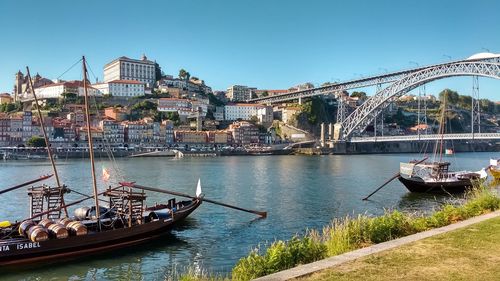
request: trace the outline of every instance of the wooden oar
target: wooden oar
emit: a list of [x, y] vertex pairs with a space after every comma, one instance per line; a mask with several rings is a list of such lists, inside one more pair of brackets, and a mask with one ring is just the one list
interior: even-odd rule
[[364, 198], [361, 200], [366, 200], [381, 189], [389, 183], [400, 176], [400, 172], [397, 172], [397, 173], [385, 182], [374, 191]]
[[[157, 188], [142, 186], [143, 185], [138, 185], [132, 182], [120, 182], [121, 185], [132, 187], [149, 191], [162, 193], [174, 195], [193, 199], [199, 198], [194, 196], [193, 196], [186, 194], [173, 191], [166, 190]], [[203, 201], [222, 206], [242, 211], [251, 213], [256, 214], [262, 217], [262, 218], [266, 218], [267, 216], [267, 212], [246, 209], [239, 207], [212, 200], [204, 198], [200, 198]]]
[[0, 190], [0, 194], [1, 194], [20, 188], [37, 182], [42, 181], [49, 178], [53, 176], [53, 174], [48, 174], [50, 175], [46, 175], [34, 180], [23, 183], [3, 190]]
[[[397, 172], [397, 173], [385, 182], [374, 191], [364, 198], [361, 200], [366, 200], [385, 186], [392, 181], [397, 178], [400, 177], [400, 172]], [[425, 158], [419, 161], [414, 164], [415, 165], [419, 164], [425, 161], [429, 157], [425, 157]]]

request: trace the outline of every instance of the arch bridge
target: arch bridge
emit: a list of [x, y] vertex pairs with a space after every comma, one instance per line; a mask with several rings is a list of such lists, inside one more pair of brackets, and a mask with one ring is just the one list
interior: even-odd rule
[[483, 55], [478, 57], [474, 56], [466, 60], [428, 67], [407, 74], [387, 87], [380, 90], [374, 95], [357, 108], [350, 115], [345, 118], [342, 123], [336, 124], [336, 135], [338, 140], [349, 140], [355, 132], [363, 132], [369, 124], [373, 122], [376, 116], [393, 101], [410, 91], [424, 84], [437, 80], [449, 77], [462, 76], [480, 76], [500, 79], [500, 55], [488, 54], [490, 55]]
[[338, 97], [343, 90], [353, 89], [375, 85], [380, 85], [375, 95], [372, 96], [345, 118], [338, 118], [339, 123], [335, 124], [334, 135], [335, 141], [349, 141], [355, 133], [360, 133], [364, 131], [386, 107], [398, 98], [410, 91], [429, 82], [450, 77], [461, 76], [480, 76], [500, 79], [500, 54], [485, 53], [481, 53], [472, 56], [467, 59], [438, 64], [402, 71], [375, 76], [309, 89], [262, 98], [252, 99], [248, 102], [257, 102], [270, 104], [328, 94], [332, 94]]

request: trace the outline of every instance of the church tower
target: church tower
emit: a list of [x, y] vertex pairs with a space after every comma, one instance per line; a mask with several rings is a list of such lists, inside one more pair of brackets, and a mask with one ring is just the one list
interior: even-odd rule
[[15, 76], [14, 93], [14, 101], [17, 102], [19, 98], [22, 93], [22, 90], [25, 78], [23, 73], [19, 70], [16, 74]]

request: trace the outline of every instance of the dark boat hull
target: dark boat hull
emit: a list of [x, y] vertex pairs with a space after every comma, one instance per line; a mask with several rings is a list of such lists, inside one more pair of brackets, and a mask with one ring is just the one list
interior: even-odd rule
[[401, 176], [397, 179], [411, 192], [426, 193], [430, 192], [437, 193], [460, 193], [472, 188], [471, 180], [467, 179], [450, 182], [441, 182], [431, 183], [425, 182], [420, 178], [416, 177], [410, 178], [406, 178]]
[[27, 239], [18, 239], [15, 241], [3, 241], [0, 244], [0, 266], [13, 266], [45, 262], [53, 260], [63, 260], [67, 258], [86, 256], [112, 250], [119, 249], [147, 242], [160, 237], [168, 233], [171, 228], [183, 220], [201, 204], [201, 200], [197, 199], [190, 205], [176, 211], [173, 218], [165, 219], [161, 219], [128, 228], [123, 228], [93, 233], [81, 236], [74, 236], [63, 239], [54, 239], [42, 242], [32, 242]]

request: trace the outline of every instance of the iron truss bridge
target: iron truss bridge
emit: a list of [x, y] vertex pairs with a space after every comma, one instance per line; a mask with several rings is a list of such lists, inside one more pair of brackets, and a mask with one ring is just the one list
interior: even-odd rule
[[427, 83], [444, 78], [459, 76], [471, 76], [476, 77], [480, 76], [500, 79], [500, 54], [482, 53], [473, 56], [467, 59], [438, 64], [397, 72], [334, 84], [326, 86], [261, 98], [247, 100], [251, 102], [267, 103], [269, 104], [329, 94], [338, 95], [341, 91], [374, 85], [380, 85], [375, 95], [366, 100], [363, 104], [358, 107], [347, 117], [339, 119], [336, 134], [336, 140], [350, 140], [355, 133], [362, 133], [384, 109], [398, 98], [410, 91]]
[[[350, 142], [364, 143], [369, 142], [391, 142], [395, 141], [399, 142], [403, 142], [410, 141], [408, 142], [417, 141], [433, 141], [441, 139], [441, 135], [437, 134], [422, 134], [418, 135], [413, 135], [391, 136], [363, 137], [354, 137], [350, 139]], [[444, 134], [443, 137], [444, 140], [500, 140], [500, 133], [465, 133], [461, 134]]]

